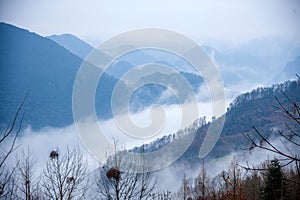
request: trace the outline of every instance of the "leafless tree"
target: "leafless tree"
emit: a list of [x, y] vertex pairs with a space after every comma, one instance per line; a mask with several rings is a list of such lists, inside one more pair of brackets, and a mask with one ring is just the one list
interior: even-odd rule
[[238, 164], [237, 159], [236, 160], [235, 156], [231, 162], [230, 168], [229, 170], [230, 182], [232, 189], [232, 199], [237, 200], [237, 199], [241, 200], [242, 199], [246, 199], [245, 195], [245, 191], [243, 190], [242, 183], [242, 174], [241, 169]]
[[263, 186], [264, 182], [263, 181], [264, 176], [262, 176], [261, 171], [254, 170], [252, 171], [247, 172], [252, 174], [247, 175], [244, 181], [243, 182], [243, 187], [245, 191], [245, 195], [247, 196], [249, 200], [257, 200], [261, 199], [261, 193]]
[[38, 175], [36, 173], [36, 169], [35, 167], [36, 161], [33, 157], [31, 152], [28, 147], [27, 149], [22, 151], [20, 156], [17, 159], [19, 164], [17, 168], [17, 181], [16, 183], [17, 187], [17, 191], [16, 196], [20, 199], [32, 200], [33, 199], [38, 199], [42, 198], [42, 194], [39, 193], [40, 191], [39, 183], [40, 179]]
[[24, 117], [25, 114], [24, 109], [27, 96], [28, 92], [23, 99], [16, 112], [12, 120], [11, 124], [8, 125], [0, 135], [0, 198], [9, 198], [14, 194], [12, 194], [15, 189], [15, 185], [14, 182], [16, 167], [19, 164], [17, 163], [15, 167], [10, 166], [9, 169], [6, 165], [6, 163], [11, 154], [20, 146], [16, 145], [16, 141], [20, 133]]
[[[156, 183], [150, 171], [142, 161], [141, 163], [139, 158], [137, 161], [128, 160], [125, 148], [122, 144], [121, 146], [115, 138], [114, 140], [114, 145], [113, 152], [112, 156], [108, 157], [107, 162], [104, 166], [99, 168], [99, 174], [96, 179], [97, 191], [102, 198], [110, 200], [121, 200], [140, 199], [138, 200], [150, 199], [151, 194], [155, 187]], [[123, 170], [126, 165], [126, 171]], [[140, 174], [135, 172], [140, 171]]]
[[185, 200], [191, 199], [192, 193], [192, 186], [190, 185], [188, 180], [187, 179], [185, 174], [184, 173], [184, 177], [183, 177], [181, 185], [177, 194], [178, 195], [178, 199]]
[[204, 161], [203, 162], [198, 177], [195, 178], [193, 192], [193, 196], [197, 199], [201, 200], [202, 199], [207, 199], [211, 192], [211, 187], [210, 180], [208, 176], [205, 168]]
[[154, 200], [173, 200], [174, 198], [174, 194], [173, 196], [172, 192], [167, 190], [168, 191], [159, 191], [151, 193], [150, 197], [152, 197], [149, 199]]
[[78, 149], [70, 151], [68, 147], [64, 155], [60, 155], [60, 151], [52, 151], [50, 154], [49, 159], [43, 172], [42, 183], [42, 188], [46, 199], [66, 200], [75, 199], [84, 199], [86, 193], [88, 188], [87, 171], [87, 165]]

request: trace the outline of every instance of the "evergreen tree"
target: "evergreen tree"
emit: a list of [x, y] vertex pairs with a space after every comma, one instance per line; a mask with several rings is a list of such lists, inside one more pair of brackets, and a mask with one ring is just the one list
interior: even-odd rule
[[283, 176], [279, 160], [275, 159], [271, 161], [271, 162], [268, 166], [267, 172], [266, 175], [266, 181], [265, 186], [263, 192], [263, 199], [266, 200], [279, 200], [284, 199], [284, 193], [283, 180]]

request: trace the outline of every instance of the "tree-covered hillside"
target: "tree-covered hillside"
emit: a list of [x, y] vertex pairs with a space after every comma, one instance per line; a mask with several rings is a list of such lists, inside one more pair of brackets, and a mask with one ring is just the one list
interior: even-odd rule
[[[275, 97], [285, 106], [289, 106], [290, 103], [285, 96], [285, 95], [289, 97], [291, 101], [300, 102], [300, 83], [299, 79], [296, 81], [288, 81], [281, 84], [277, 84], [270, 87], [261, 87], [249, 92], [239, 95], [229, 107], [227, 110], [225, 122], [221, 135], [217, 143], [211, 152], [209, 153], [208, 158], [215, 158], [225, 156], [232, 152], [238, 151], [242, 148], [247, 148], [250, 144], [244, 134], [255, 135], [253, 127], [254, 125], [263, 135], [267, 135], [276, 129], [284, 129], [286, 124], [283, 124], [289, 120], [281, 114], [282, 112]], [[174, 134], [168, 137], [166, 136], [160, 139], [155, 140], [151, 145], [142, 146], [148, 151], [154, 151], [168, 144], [180, 135], [195, 134], [194, 140], [192, 144], [189, 148], [175, 164], [184, 163], [189, 165], [196, 164], [200, 164], [200, 160], [198, 156], [200, 148], [208, 128], [212, 123], [205, 123], [205, 118], [201, 118], [185, 130], [181, 130]], [[135, 147], [134, 151], [140, 151], [141, 149]]]

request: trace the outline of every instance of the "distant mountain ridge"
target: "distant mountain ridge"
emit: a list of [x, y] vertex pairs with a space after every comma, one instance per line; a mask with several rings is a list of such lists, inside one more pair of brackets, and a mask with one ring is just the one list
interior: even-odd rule
[[[64, 47], [50, 39], [11, 25], [4, 23], [0, 23], [0, 103], [0, 126], [9, 123], [16, 109], [27, 91], [29, 90], [28, 102], [29, 104], [26, 108], [26, 114], [23, 126], [31, 125], [33, 129], [38, 129], [47, 126], [62, 127], [73, 123], [72, 104], [72, 97], [73, 87], [77, 73], [83, 61], [80, 57], [74, 54]], [[101, 119], [108, 119], [112, 117], [111, 104], [111, 99], [113, 88], [119, 80], [125, 94], [130, 87], [126, 85], [120, 80], [106, 73], [104, 73], [98, 84], [95, 96], [95, 105], [97, 117]], [[141, 103], [133, 101], [131, 105], [143, 109], [150, 105], [151, 99], [158, 99], [165, 89], [154, 86], [147, 87], [143, 89], [150, 91], [151, 96], [145, 96], [142, 89], [137, 99]], [[203, 81], [201, 77], [186, 73], [183, 75], [192, 86], [196, 90]], [[99, 74], [98, 68], [89, 64], [96, 71], [92, 74]], [[166, 100], [163, 104], [172, 104], [177, 102]], [[74, 38], [68, 35], [68, 37]]]
[[63, 34], [61, 35], [53, 35], [46, 37], [48, 38], [67, 49], [71, 52], [76, 55], [82, 59], [85, 59], [86, 57], [94, 48], [90, 45], [84, 41], [75, 36], [71, 34]]
[[[236, 47], [231, 47], [227, 49], [219, 50], [211, 47], [205, 46], [204, 47], [218, 67], [224, 81], [225, 85], [232, 85], [247, 82], [251, 83], [255, 82], [260, 84], [272, 84], [272, 81], [277, 74], [280, 73], [284, 66], [294, 58], [300, 55], [300, 48], [298, 44], [296, 44], [282, 40], [273, 38], [261, 38], [259, 39], [253, 39], [247, 42], [243, 43]], [[275, 82], [279, 83], [289, 79], [283, 79]]]
[[[25, 125], [31, 125], [35, 128], [41, 128], [45, 126], [49, 126], [60, 127], [65, 126], [73, 122], [72, 109], [72, 91], [77, 72], [83, 61], [81, 58], [73, 53], [68, 49], [58, 44], [51, 39], [43, 37], [29, 31], [4, 23], [0, 23], [0, 95], [0, 123], [8, 123], [15, 110], [27, 91], [30, 91], [28, 100], [30, 104], [26, 109]], [[104, 72], [104, 78], [100, 81], [102, 88], [98, 87], [96, 93], [96, 108], [97, 116], [101, 119], [107, 119], [112, 117], [111, 108], [111, 94], [115, 84], [120, 80]], [[177, 103], [173, 96], [162, 101], [159, 97], [164, 92], [165, 88], [154, 86], [148, 86], [139, 91], [132, 97], [131, 102], [135, 107], [131, 110], [136, 111], [143, 109], [156, 101], [163, 104], [172, 104]], [[179, 72], [182, 77], [186, 78], [195, 92], [204, 81], [202, 77], [188, 72]], [[124, 59], [121, 63], [115, 63], [115, 68], [120, 75], [132, 67], [129, 60]], [[145, 52], [138, 52], [137, 57], [133, 56], [132, 59], [137, 64], [153, 59], [154, 54], [148, 54], [144, 58]], [[295, 60], [288, 64], [285, 70], [292, 74], [299, 69], [299, 56]], [[73, 38], [75, 42], [87, 47], [85, 53], [87, 53], [92, 47], [88, 46], [85, 42], [71, 35], [66, 35], [58, 38]], [[157, 79], [166, 79], [170, 82], [177, 81], [172, 79], [173, 76], [167, 76], [162, 74], [156, 73]], [[165, 65], [171, 64], [167, 61], [162, 60], [158, 62]], [[205, 47], [210, 54], [214, 52], [213, 48]], [[124, 85], [124, 93], [131, 86]], [[129, 65], [122, 68], [127, 61]], [[75, 48], [77, 45], [69, 47]], [[118, 71], [118, 67], [123, 69]]]
[[[162, 64], [170, 67], [171, 68], [177, 68], [167, 61], [159, 60], [164, 58], [167, 59], [170, 55], [162, 51], [158, 51], [159, 55], [158, 57], [156, 51], [146, 50], [138, 50], [126, 55], [120, 59], [115, 60], [109, 67], [105, 72], [117, 78], [121, 78], [125, 73], [137, 66], [144, 64], [153, 62], [158, 64]], [[177, 104], [178, 102], [175, 97], [171, 97], [166, 99], [160, 99], [160, 95], [167, 89], [157, 85], [149, 84], [151, 85], [146, 85], [142, 88], [135, 92], [130, 101], [130, 109], [133, 113], [144, 109], [154, 103], [163, 104]], [[61, 35], [53, 35], [48, 37], [83, 59], [85, 59], [88, 54], [93, 51], [93, 47], [88, 44], [75, 36], [70, 34], [63, 34]], [[185, 72], [178, 70], [180, 75], [186, 79], [191, 85], [196, 94], [200, 85], [205, 83], [204, 82], [203, 78], [199, 76], [192, 73]], [[164, 79], [168, 83], [176, 82], [177, 81], [174, 77], [174, 75], [166, 75], [159, 73], [149, 75], [156, 80], [160, 80]], [[107, 59], [109, 55], [102, 55]], [[172, 59], [174, 60], [175, 56], [173, 54]]]
[[277, 82], [276, 83], [292, 79], [297, 79], [296, 74], [300, 75], [300, 56], [298, 56], [295, 58], [287, 64], [281, 72], [281, 73], [276, 76], [273, 81], [273, 82]]
[[[295, 73], [299, 73], [300, 67], [288, 66], [274, 78], [270, 77], [266, 80], [265, 75], [274, 67], [278, 69], [286, 64], [292, 57], [300, 54], [300, 47], [292, 49], [291, 45], [285, 44], [284, 41], [268, 39], [268, 40], [256, 39], [248, 43], [244, 44], [240, 47], [241, 48], [228, 50], [220, 51], [210, 46], [202, 46], [214, 61], [219, 69], [226, 87], [228, 86], [245, 82], [253, 82], [253, 79], [260, 79], [258, 82], [262, 84], [267, 84], [278, 83], [295, 78]], [[107, 73], [119, 78], [125, 72], [137, 65], [155, 61], [161, 64], [176, 66], [180, 68], [184, 72], [192, 72], [187, 69], [192, 68], [186, 63], [181, 61], [177, 62], [174, 61], [174, 56], [160, 52], [136, 51], [135, 54], [121, 60], [117, 61], [108, 69]], [[93, 47], [75, 36], [70, 34], [64, 34], [60, 35], [53, 35], [48, 37], [83, 59], [93, 50]], [[297, 61], [297, 56], [294, 60], [290, 61], [289, 65]], [[277, 49], [278, 51], [272, 52], [273, 49]], [[262, 49], [257, 50], [258, 47]], [[82, 53], [78, 51], [85, 51]]]

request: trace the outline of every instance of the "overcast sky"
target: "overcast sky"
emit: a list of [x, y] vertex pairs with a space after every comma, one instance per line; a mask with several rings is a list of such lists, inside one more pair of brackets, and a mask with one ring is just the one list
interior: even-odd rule
[[299, 42], [300, 28], [299, 24], [300, 14], [300, 1], [278, 0], [242, 0], [238, 1], [230, 0], [226, 1], [218, 0], [211, 0], [207, 1], [197, 0], [147, 0], [87, 0], [83, 1], [75, 0], [0, 0], [0, 21], [7, 22], [28, 29], [44, 36], [53, 34], [72, 33], [89, 42], [95, 45], [121, 32], [139, 28], [148, 27], [164, 28], [173, 30], [187, 35], [201, 43], [211, 40], [217, 40], [225, 42], [242, 41], [248, 40], [254, 38], [268, 37], [285, 39]]

